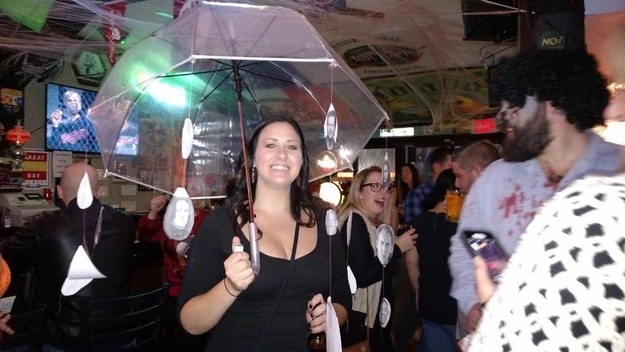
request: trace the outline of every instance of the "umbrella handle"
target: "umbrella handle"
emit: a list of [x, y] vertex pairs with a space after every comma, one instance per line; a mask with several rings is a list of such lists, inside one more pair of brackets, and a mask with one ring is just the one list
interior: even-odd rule
[[255, 276], [258, 276], [260, 269], [260, 263], [258, 241], [258, 231], [255, 222], [248, 222], [248, 229], [250, 245], [250, 255], [252, 268]]

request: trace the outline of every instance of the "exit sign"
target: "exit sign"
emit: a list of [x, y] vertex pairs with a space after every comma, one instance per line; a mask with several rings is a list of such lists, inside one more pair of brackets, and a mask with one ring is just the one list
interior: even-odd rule
[[496, 126], [495, 119], [493, 118], [488, 118], [486, 119], [481, 119], [473, 120], [473, 133], [475, 134], [479, 134], [492, 133], [496, 131]]

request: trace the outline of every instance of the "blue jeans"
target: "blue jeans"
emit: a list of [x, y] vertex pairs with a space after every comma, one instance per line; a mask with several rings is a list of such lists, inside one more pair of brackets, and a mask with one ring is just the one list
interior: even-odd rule
[[419, 352], [459, 352], [455, 336], [456, 330], [456, 325], [440, 324], [429, 321], [425, 319], [422, 319], [423, 334], [421, 336]]

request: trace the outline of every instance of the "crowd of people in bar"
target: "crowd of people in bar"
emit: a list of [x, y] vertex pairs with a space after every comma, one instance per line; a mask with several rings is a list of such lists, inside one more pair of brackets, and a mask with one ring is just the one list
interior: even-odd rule
[[[12, 314], [44, 306], [47, 316], [44, 351], [81, 351], [78, 297], [119, 297], [132, 294], [131, 271], [132, 250], [134, 241], [157, 243], [163, 257], [163, 281], [169, 283], [159, 331], [162, 351], [321, 351], [340, 339], [342, 351], [402, 352], [513, 351], [625, 351], [625, 245], [625, 147], [607, 142], [593, 131], [606, 117], [624, 116], [622, 95], [612, 99], [594, 58], [585, 51], [548, 51], [526, 53], [502, 60], [492, 83], [501, 107], [495, 120], [504, 136], [501, 145], [483, 139], [457, 148], [441, 146], [430, 151], [425, 168], [409, 162], [398, 167], [398, 179], [388, 182], [383, 164], [357, 168], [341, 203], [332, 205], [313, 197], [310, 186], [308, 154], [302, 128], [288, 115], [265, 120], [253, 131], [245, 147], [248, 156], [230, 182], [225, 201], [219, 204], [194, 204], [194, 225], [187, 240], [172, 239], [164, 228], [164, 212], [170, 199], [158, 193], [150, 202], [150, 210], [136, 222], [124, 212], [99, 202], [98, 174], [92, 166], [81, 162], [66, 167], [56, 191], [63, 204], [61, 210], [36, 215], [0, 244], [0, 253], [12, 271], [26, 273], [27, 279], [15, 302]], [[102, 278], [76, 279], [66, 276], [79, 248], [85, 251]], [[83, 208], [79, 188], [87, 177], [93, 201]], [[13, 335], [10, 313], [0, 315], [0, 330], [7, 336]], [[252, 243], [258, 242], [261, 270], [253, 265]], [[112, 351], [132, 347], [134, 340], [111, 346]], [[461, 205], [452, 216], [452, 197], [461, 196]], [[65, 288], [79, 284], [76, 294], [65, 295]]]

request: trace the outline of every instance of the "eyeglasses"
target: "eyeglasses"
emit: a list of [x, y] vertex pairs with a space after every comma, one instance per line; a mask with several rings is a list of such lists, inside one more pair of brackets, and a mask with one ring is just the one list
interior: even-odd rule
[[[380, 192], [384, 187], [384, 185], [380, 183], [366, 183], [361, 185], [361, 189], [365, 187], [369, 186], [372, 192]], [[395, 185], [391, 183], [386, 190], [388, 193], [392, 193], [395, 189]]]

